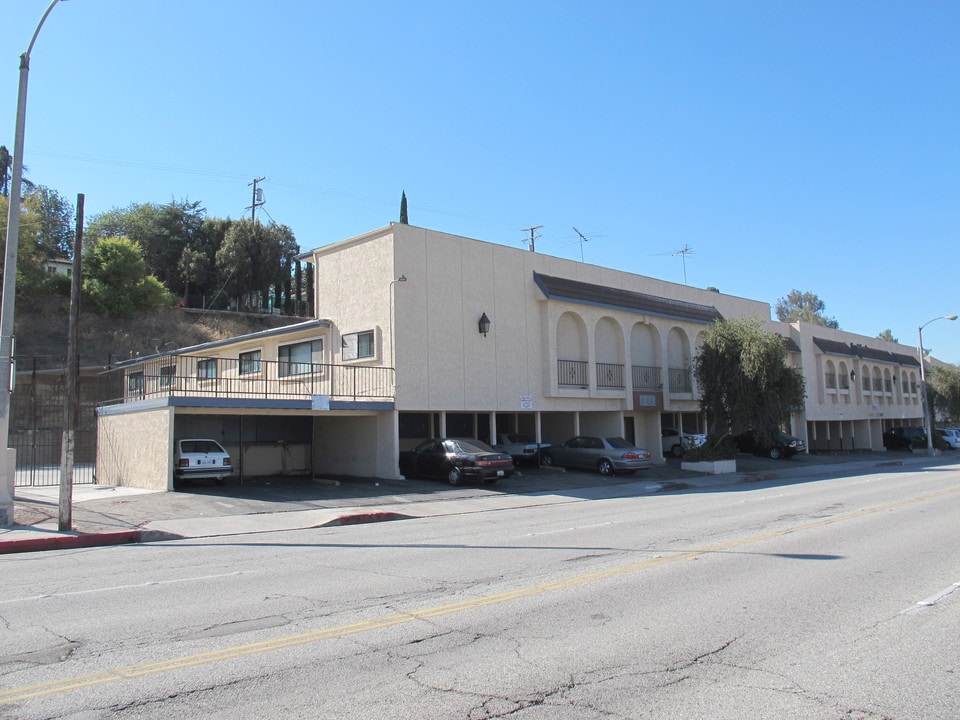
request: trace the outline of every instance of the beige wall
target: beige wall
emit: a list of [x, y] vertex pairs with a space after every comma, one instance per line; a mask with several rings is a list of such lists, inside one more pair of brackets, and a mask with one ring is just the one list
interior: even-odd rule
[[122, 486], [156, 490], [172, 490], [173, 422], [173, 409], [167, 407], [128, 413], [98, 416], [97, 439], [96, 484]]

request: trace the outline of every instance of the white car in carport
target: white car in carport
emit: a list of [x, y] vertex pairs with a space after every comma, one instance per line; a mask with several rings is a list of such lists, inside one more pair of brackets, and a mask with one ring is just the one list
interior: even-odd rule
[[175, 447], [174, 468], [175, 483], [197, 479], [214, 479], [217, 485], [223, 485], [226, 478], [232, 474], [232, 463], [230, 455], [216, 440], [190, 438], [178, 440]]
[[671, 455], [674, 457], [682, 457], [683, 450], [703, 445], [706, 441], [706, 435], [704, 434], [682, 432], [673, 428], [663, 428], [661, 432], [662, 440], [662, 451], [664, 455]]

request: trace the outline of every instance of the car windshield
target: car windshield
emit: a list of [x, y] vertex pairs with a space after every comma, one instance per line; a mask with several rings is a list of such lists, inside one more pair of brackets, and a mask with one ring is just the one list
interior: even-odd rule
[[606, 438], [606, 442], [613, 448], [621, 449], [626, 448], [631, 448], [634, 446], [624, 439], [620, 437], [610, 437]]

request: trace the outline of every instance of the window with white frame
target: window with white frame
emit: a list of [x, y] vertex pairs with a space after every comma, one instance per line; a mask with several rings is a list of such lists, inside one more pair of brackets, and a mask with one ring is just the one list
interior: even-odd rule
[[343, 360], [352, 360], [376, 358], [375, 330], [367, 331], [342, 335], [342, 343], [341, 352]]
[[175, 365], [169, 365], [160, 368], [159, 377], [159, 383], [161, 388], [169, 388], [174, 384], [175, 370]]
[[261, 350], [239, 353], [239, 374], [243, 375], [260, 373], [261, 368]]
[[202, 359], [197, 361], [197, 378], [200, 380], [208, 380], [217, 378], [217, 361], [214, 357], [207, 359]]
[[[318, 365], [322, 360], [323, 344], [321, 339], [278, 347], [278, 377], [285, 377], [310, 373], [315, 371], [314, 365]], [[319, 373], [319, 367], [315, 369]]]

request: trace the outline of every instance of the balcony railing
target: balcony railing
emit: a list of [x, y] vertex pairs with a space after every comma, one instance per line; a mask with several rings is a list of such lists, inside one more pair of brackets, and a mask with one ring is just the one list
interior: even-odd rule
[[394, 369], [387, 367], [351, 366], [283, 361], [239, 360], [235, 358], [207, 358], [187, 356], [150, 358], [149, 360], [100, 373], [97, 405], [109, 405], [163, 397], [288, 399], [310, 399], [315, 396], [355, 400], [392, 400], [394, 396]]
[[645, 366], [632, 366], [632, 379], [634, 389], [643, 390], [661, 390], [663, 386], [661, 376], [661, 370], [659, 367]]
[[588, 362], [575, 360], [558, 360], [558, 385], [563, 386], [572, 386], [581, 388], [585, 388], [589, 385], [588, 376]]
[[619, 364], [596, 363], [597, 388], [606, 388], [621, 389], [625, 388], [624, 379], [624, 366]]
[[688, 393], [692, 392], [692, 373], [690, 368], [668, 368], [669, 387], [669, 391], [673, 393]]

